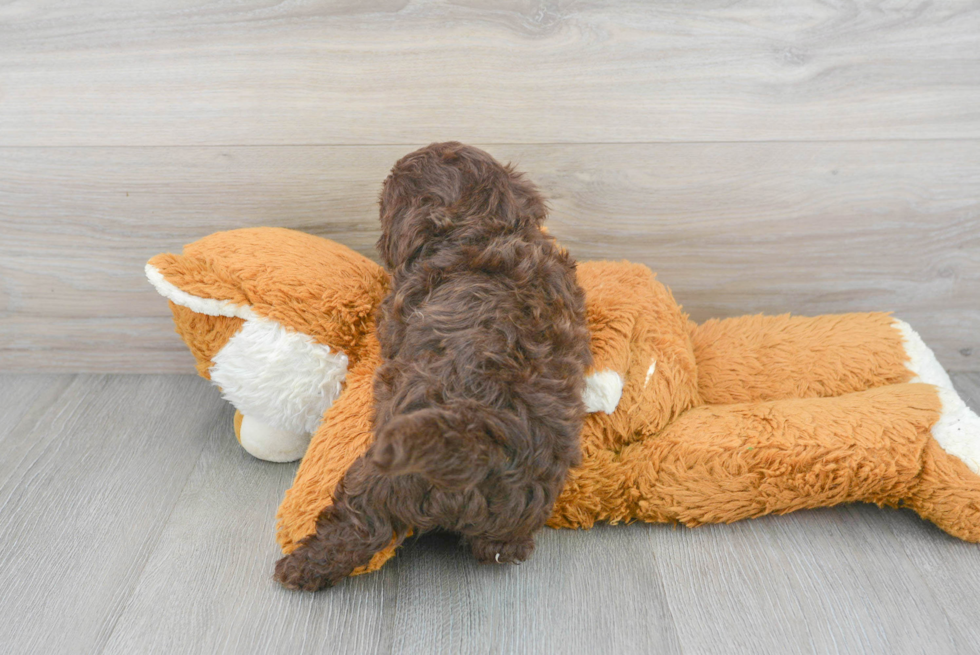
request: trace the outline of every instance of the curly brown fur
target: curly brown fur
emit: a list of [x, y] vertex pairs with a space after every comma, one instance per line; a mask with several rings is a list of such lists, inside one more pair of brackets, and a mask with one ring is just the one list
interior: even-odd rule
[[534, 533], [545, 524], [569, 469], [580, 461], [579, 437], [583, 416], [584, 371], [591, 361], [582, 290], [576, 284], [573, 260], [539, 229], [547, 212], [534, 185], [481, 150], [457, 143], [434, 144], [405, 156], [394, 167], [382, 190], [380, 255], [392, 278], [391, 292], [381, 305], [378, 330], [384, 360], [375, 377], [375, 440], [370, 450], [349, 469], [334, 493], [334, 502], [319, 515], [316, 531], [276, 565], [276, 577], [286, 587], [313, 590], [336, 583], [410, 530], [418, 532], [439, 528], [460, 533], [480, 562], [520, 562], [532, 554]]

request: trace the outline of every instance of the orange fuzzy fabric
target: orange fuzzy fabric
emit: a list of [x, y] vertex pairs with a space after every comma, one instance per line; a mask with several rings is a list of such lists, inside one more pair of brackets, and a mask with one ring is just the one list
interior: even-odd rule
[[[387, 276], [379, 266], [345, 246], [307, 234], [282, 228], [249, 228], [212, 234], [186, 246], [183, 255], [163, 254], [151, 258], [149, 262], [172, 284], [187, 293], [200, 298], [224, 300], [250, 308], [256, 314], [311, 337], [317, 342], [341, 350], [353, 361], [360, 357], [365, 341], [373, 338], [373, 313], [387, 291]], [[210, 367], [210, 356], [235, 333], [217, 320], [217, 337], [207, 333], [214, 317], [196, 319], [174, 310], [175, 327], [205, 370]], [[201, 325], [192, 324], [194, 320], [204, 321]]]
[[[814, 317], [750, 316], [693, 324], [648, 268], [625, 262], [587, 262], [579, 265], [579, 280], [586, 292], [596, 371], [614, 371], [623, 381], [622, 397], [613, 414], [590, 413], [582, 433], [583, 464], [572, 472], [548, 525], [588, 529], [596, 522], [678, 522], [691, 526], [856, 501], [909, 506], [953, 536], [980, 542], [980, 478], [938, 445], [930, 433], [943, 408], [934, 386], [912, 383], [901, 335], [888, 314], [874, 313]], [[193, 295], [249, 305], [253, 311], [347, 353], [351, 360], [345, 390], [325, 414], [278, 512], [278, 540], [286, 553], [314, 529], [315, 521], [345, 470], [371, 444], [372, 377], [379, 360], [372, 313], [385, 292], [387, 280], [379, 266], [336, 243], [287, 230], [262, 228], [214, 234], [187, 247], [183, 256], [163, 255], [151, 260], [170, 283]], [[212, 356], [233, 333], [242, 320], [199, 316], [172, 304], [177, 329], [198, 360], [198, 371], [206, 377]], [[376, 569], [395, 553], [393, 547], [378, 555], [362, 572]]]
[[906, 359], [904, 349], [896, 347], [894, 320], [883, 312], [856, 315], [827, 315], [815, 317], [754, 315], [719, 320], [713, 319], [691, 327], [691, 335], [698, 364], [699, 383], [703, 400], [708, 404], [729, 404], [788, 398], [830, 397], [890, 384], [906, 383], [913, 376], [904, 364]]

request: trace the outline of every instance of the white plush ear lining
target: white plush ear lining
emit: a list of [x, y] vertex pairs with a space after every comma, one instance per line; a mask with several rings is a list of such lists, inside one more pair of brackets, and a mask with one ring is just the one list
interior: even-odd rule
[[186, 307], [197, 313], [213, 316], [237, 317], [245, 319], [255, 319], [255, 315], [249, 306], [238, 305], [227, 300], [220, 300], [195, 296], [180, 289], [165, 279], [161, 272], [151, 264], [147, 263], [144, 270], [148, 280], [161, 295], [180, 306]]
[[305, 453], [310, 440], [310, 433], [303, 433], [291, 432], [270, 426], [250, 416], [243, 416], [240, 429], [240, 439], [242, 447], [250, 454], [259, 459], [272, 462], [291, 462], [301, 459]]

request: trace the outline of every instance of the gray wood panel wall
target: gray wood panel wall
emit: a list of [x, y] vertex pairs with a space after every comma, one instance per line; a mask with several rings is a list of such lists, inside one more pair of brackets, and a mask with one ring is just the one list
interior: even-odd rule
[[521, 166], [552, 199], [551, 229], [579, 259], [626, 258], [652, 266], [695, 320], [757, 312], [816, 313], [890, 309], [913, 324], [951, 370], [980, 370], [980, 2], [907, 3], [631, 2], [302, 2], [155, 0], [135, 3], [27, 1], [0, 7], [0, 370], [139, 372], [190, 372], [191, 359], [173, 332], [166, 305], [141, 277], [144, 260], [222, 228], [275, 224], [324, 235], [373, 256], [377, 192], [389, 166], [401, 155], [432, 140], [463, 139]]

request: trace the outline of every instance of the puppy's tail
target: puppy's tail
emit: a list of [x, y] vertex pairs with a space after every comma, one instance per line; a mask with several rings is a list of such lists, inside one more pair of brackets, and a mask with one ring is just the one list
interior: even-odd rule
[[383, 471], [390, 475], [417, 474], [427, 479], [434, 485], [451, 490], [460, 490], [479, 482], [483, 477], [480, 472], [489, 466], [492, 454], [482, 426], [452, 412], [437, 408], [426, 408], [395, 417], [377, 430], [370, 455], [374, 463]]

